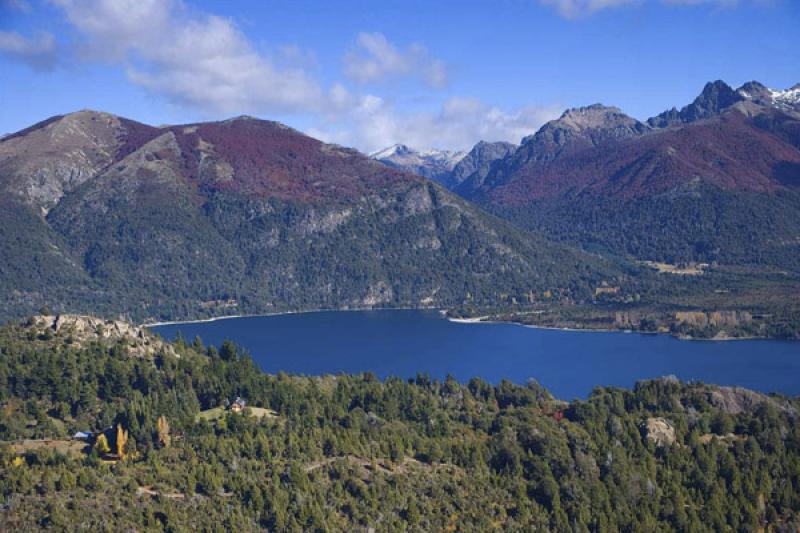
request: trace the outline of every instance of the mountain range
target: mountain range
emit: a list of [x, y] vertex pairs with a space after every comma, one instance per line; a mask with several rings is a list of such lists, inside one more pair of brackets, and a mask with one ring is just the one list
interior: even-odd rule
[[0, 141], [0, 253], [2, 314], [5, 318], [23, 316], [45, 304], [55, 311], [90, 311], [140, 320], [155, 320], [300, 309], [391, 306], [444, 307], [467, 303], [494, 305], [547, 293], [576, 299], [590, 298], [594, 285], [619, 273], [604, 260], [551, 242], [494, 217], [433, 182], [407, 172], [389, 168], [351, 149], [323, 143], [276, 122], [241, 117], [220, 122], [154, 127], [106, 113], [83, 111], [47, 119]]
[[537, 230], [551, 238], [577, 244], [593, 250], [646, 260], [771, 264], [794, 271], [800, 270], [800, 84], [786, 90], [772, 90], [755, 81], [734, 89], [721, 81], [709, 82], [695, 100], [679, 110], [674, 108], [642, 122], [623, 113], [620, 109], [599, 104], [568, 110], [523, 140], [518, 148], [485, 163], [484, 170], [458, 179], [440, 178], [459, 194], [524, 228]]
[[[368, 157], [355, 150], [319, 141], [279, 123], [243, 116], [224, 121], [155, 127], [103, 112], [83, 111], [53, 117], [0, 139], [0, 320], [27, 315], [45, 305], [56, 311], [101, 313], [141, 321], [306, 309], [384, 307], [510, 308], [547, 302], [568, 305], [612, 301], [621, 306], [645, 301], [682, 306], [740, 306], [764, 299], [766, 309], [789, 305], [800, 275], [800, 87], [778, 92], [753, 81], [735, 90], [720, 81], [709, 83], [692, 103], [641, 122], [615, 108], [598, 104], [569, 110], [516, 144], [480, 142], [468, 152], [417, 151], [398, 145]], [[707, 263], [730, 277], [692, 281], [658, 278], [644, 264]], [[696, 297], [730, 293], [732, 299], [699, 302]]]

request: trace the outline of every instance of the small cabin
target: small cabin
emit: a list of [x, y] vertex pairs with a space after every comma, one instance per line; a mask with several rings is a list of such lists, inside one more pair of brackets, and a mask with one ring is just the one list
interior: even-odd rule
[[240, 397], [236, 396], [238, 397], [231, 403], [230, 410], [235, 413], [238, 413], [244, 410], [246, 406], [246, 401]]

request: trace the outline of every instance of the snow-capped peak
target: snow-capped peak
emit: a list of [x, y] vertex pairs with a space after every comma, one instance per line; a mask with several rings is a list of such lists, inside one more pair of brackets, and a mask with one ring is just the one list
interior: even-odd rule
[[784, 90], [775, 90], [753, 81], [745, 84], [736, 91], [741, 98], [763, 104], [771, 105], [778, 108], [792, 110], [796, 110], [800, 105], [800, 83], [788, 89]]
[[771, 96], [774, 102], [779, 103], [786, 104], [794, 106], [800, 104], [800, 84], [798, 84], [789, 89], [781, 91], [782, 90], [774, 90], [770, 89]]
[[434, 149], [418, 150], [409, 147], [403, 144], [396, 144], [384, 149], [371, 153], [370, 158], [380, 160], [392, 160], [399, 163], [401, 159], [405, 163], [418, 163], [427, 162], [445, 166], [451, 168], [466, 156], [467, 152]]
[[411, 149], [407, 146], [403, 144], [396, 144], [369, 154], [369, 157], [375, 159], [383, 159], [391, 157], [397, 155], [403, 155], [411, 153], [416, 151]]
[[419, 152], [420, 157], [437, 159], [448, 162], [450, 164], [454, 165], [466, 156], [468, 152], [462, 151], [456, 151], [432, 149], [429, 149]]
[[456, 165], [460, 161], [466, 156], [467, 152], [432, 149], [419, 151], [402, 144], [396, 144], [387, 148], [371, 153], [370, 157], [392, 167], [397, 168], [439, 181], [443, 181]]

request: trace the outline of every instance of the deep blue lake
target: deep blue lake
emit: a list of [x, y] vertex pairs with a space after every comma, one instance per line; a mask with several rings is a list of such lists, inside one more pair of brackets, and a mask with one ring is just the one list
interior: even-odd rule
[[381, 377], [392, 375], [407, 378], [423, 371], [441, 379], [451, 372], [462, 383], [476, 376], [494, 383], [506, 378], [520, 384], [534, 377], [557, 397], [564, 399], [585, 398], [596, 385], [632, 387], [637, 380], [673, 374], [684, 380], [696, 380], [723, 385], [737, 385], [765, 392], [779, 392], [792, 395], [800, 395], [800, 342], [755, 340], [722, 342], [700, 341], [683, 341], [664, 335], [645, 335], [616, 332], [581, 332], [537, 329], [508, 324], [467, 324], [450, 322], [435, 311], [401, 310], [320, 312], [260, 317], [234, 318], [214, 321], [157, 326], [150, 329], [171, 340], [179, 331], [189, 342], [198, 334], [206, 344], [218, 345], [227, 338], [247, 348], [262, 370], [271, 373], [282, 371], [311, 375], [370, 371]]

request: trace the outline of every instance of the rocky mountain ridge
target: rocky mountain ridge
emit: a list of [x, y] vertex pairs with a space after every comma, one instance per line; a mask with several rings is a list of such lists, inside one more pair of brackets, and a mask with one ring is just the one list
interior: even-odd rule
[[643, 260], [757, 262], [779, 264], [794, 271], [800, 268], [800, 251], [795, 243], [800, 232], [800, 109], [796, 103], [797, 88], [777, 92], [752, 81], [735, 90], [719, 80], [706, 85], [698, 98], [680, 110], [673, 109], [643, 123], [627, 116], [617, 109], [598, 105], [568, 111], [527, 138], [515, 152], [494, 163], [487, 175], [467, 179], [455, 189], [459, 194], [524, 227], [533, 228], [552, 237], [601, 248]]
[[447, 186], [450, 174], [467, 153], [462, 151], [436, 150], [438, 149], [416, 150], [402, 144], [396, 144], [382, 150], [369, 154], [370, 158], [378, 161], [390, 167], [409, 172], [431, 179]]
[[[696, 99], [679, 110], [674, 108], [641, 122], [627, 115], [616, 107], [595, 104], [566, 110], [558, 119], [548, 122], [536, 132], [523, 138], [518, 149], [507, 143], [489, 143], [482, 140], [449, 171], [438, 163], [428, 163], [418, 155], [423, 153], [398, 145], [376, 153], [372, 157], [389, 165], [433, 179], [469, 198], [484, 188], [490, 188], [506, 181], [506, 177], [531, 162], [548, 162], [562, 157], [571, 157], [587, 149], [690, 124], [714, 118], [729, 110], [736, 110], [747, 116], [758, 116], [770, 111], [783, 113], [795, 118], [800, 117], [800, 83], [786, 90], [771, 89], [756, 81], [747, 82], [735, 90], [720, 79], [706, 84]], [[408, 157], [408, 164], [403, 164], [403, 157]]]

